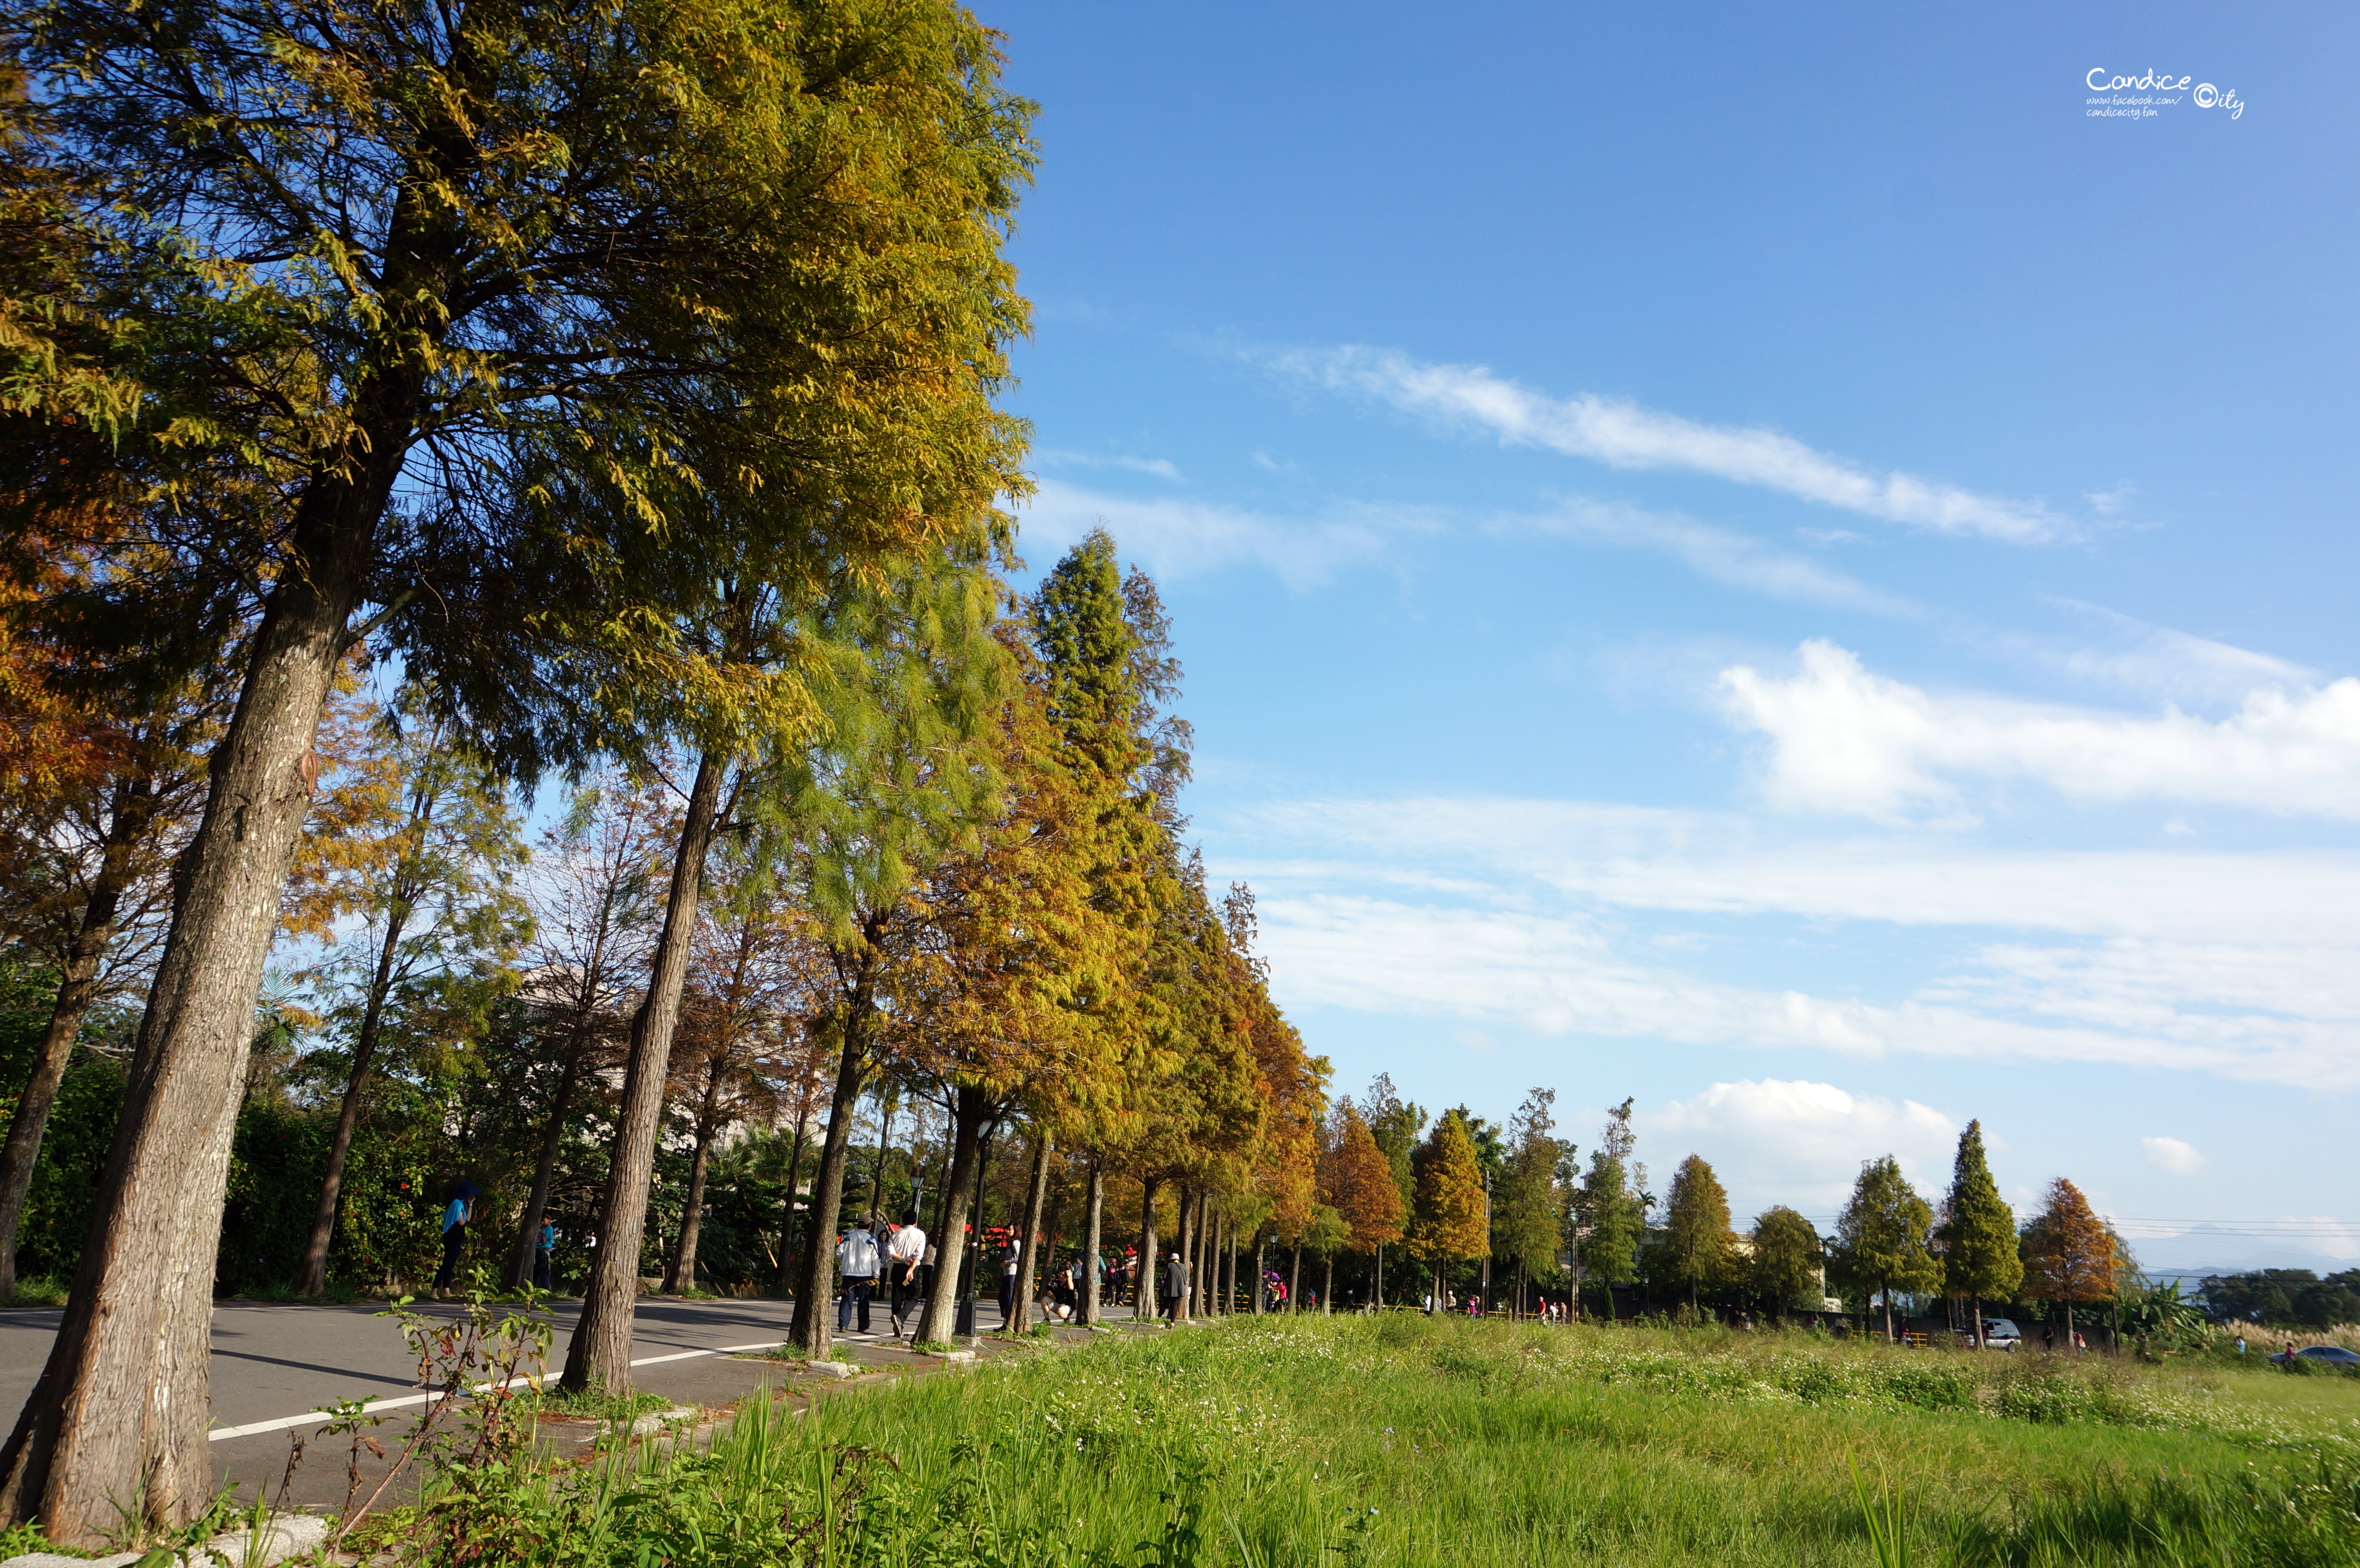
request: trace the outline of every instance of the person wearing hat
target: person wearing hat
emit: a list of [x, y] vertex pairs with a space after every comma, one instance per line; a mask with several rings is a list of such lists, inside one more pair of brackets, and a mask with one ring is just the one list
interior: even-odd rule
[[872, 1231], [872, 1217], [864, 1214], [856, 1219], [853, 1228], [837, 1246], [836, 1260], [843, 1281], [843, 1294], [839, 1301], [837, 1332], [847, 1332], [857, 1304], [858, 1333], [870, 1333], [870, 1304], [881, 1254]]
[[480, 1188], [469, 1181], [461, 1181], [454, 1189], [453, 1197], [446, 1204], [442, 1219], [442, 1258], [433, 1282], [432, 1294], [436, 1300], [447, 1300], [455, 1280], [456, 1269], [472, 1214], [472, 1202], [480, 1192]]

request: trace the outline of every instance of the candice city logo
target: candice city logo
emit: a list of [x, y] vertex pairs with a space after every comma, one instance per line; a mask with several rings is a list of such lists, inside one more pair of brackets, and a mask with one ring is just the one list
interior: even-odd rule
[[2150, 68], [2135, 76], [2112, 73], [2104, 67], [2093, 67], [2084, 75], [2085, 85], [2092, 95], [2086, 99], [2086, 117], [2131, 120], [2157, 118], [2167, 109], [2189, 103], [2199, 110], [2224, 109], [2228, 120], [2240, 119], [2245, 106], [2234, 89], [2222, 89], [2210, 82], [2196, 82], [2192, 75], [2156, 71]]

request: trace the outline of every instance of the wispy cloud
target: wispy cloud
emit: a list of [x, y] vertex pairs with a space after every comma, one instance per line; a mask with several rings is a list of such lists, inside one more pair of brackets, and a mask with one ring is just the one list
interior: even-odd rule
[[1350, 894], [1295, 894], [1259, 882], [1262, 941], [1286, 1004], [1506, 1023], [1540, 1035], [1579, 1034], [1748, 1049], [1806, 1049], [1866, 1060], [1904, 1053], [1972, 1061], [2070, 1061], [2217, 1073], [2233, 1077], [2337, 1089], [2360, 1084], [2360, 1025], [2350, 1019], [2315, 1020], [2176, 1011], [2154, 1029], [2009, 1016], [1913, 998], [1888, 1004], [1717, 981], [1625, 956], [1596, 920], [1578, 914], [1415, 905]]
[[1046, 466], [1121, 470], [1144, 474], [1176, 483], [1182, 478], [1176, 464], [1165, 458], [1145, 458], [1125, 454], [1093, 454], [1060, 449], [1035, 449], [1032, 453], [1034, 460]]
[[1774, 597], [1885, 615], [1914, 615], [1918, 608], [1908, 601], [1804, 558], [1773, 550], [1754, 538], [1679, 515], [1650, 511], [1625, 505], [1575, 499], [1550, 513], [1502, 518], [1493, 524], [1495, 530], [1535, 532], [1584, 542], [1655, 550], [1670, 555], [1710, 581]]
[[2259, 688], [2305, 689], [2320, 684], [2319, 671], [2270, 655], [2143, 621], [2101, 605], [2053, 595], [2048, 601], [2097, 628], [2104, 640], [2094, 643], [2087, 639], [2037, 645], [2042, 661], [2085, 682], [2180, 702], [2234, 702]]
[[1061, 550], [1098, 525], [1106, 526], [1127, 555], [1142, 561], [1160, 576], [1185, 578], [1246, 563], [1267, 569], [1293, 588], [1326, 583], [1342, 569], [1376, 562], [1403, 535], [1438, 531], [1446, 521], [1435, 514], [1413, 508], [1343, 507], [1313, 517], [1283, 517], [1183, 497], [1139, 498], [1079, 487], [1044, 477], [1022, 515], [1024, 541]]
[[[1261, 892], [1266, 944], [1288, 1002], [1513, 1024], [1531, 1030], [1731, 1046], [2131, 1063], [2321, 1088], [2360, 1087], [2360, 855], [2340, 853], [2009, 852], [1908, 834], [1850, 841], [1775, 838], [1737, 816], [1556, 800], [1448, 798], [1279, 800], [1208, 820], [1220, 876], [1245, 876]], [[1831, 920], [1959, 930], [1934, 977], [1880, 1001], [1761, 983], [1762, 964], [1784, 949], [1765, 930], [1825, 944]], [[1718, 940], [1689, 945], [1655, 940], [1678, 915], [1699, 918]], [[1718, 958], [1743, 954], [1742, 984], [1715, 976]], [[1288, 858], [1257, 858], [1258, 845], [1284, 846]]]
[[1575, 497], [1546, 512], [1470, 518], [1435, 508], [1343, 504], [1307, 516], [1264, 512], [1182, 497], [1133, 497], [1043, 478], [1022, 517], [1025, 538], [1059, 550], [1102, 522], [1120, 545], [1161, 573], [1185, 577], [1244, 563], [1271, 571], [1295, 588], [1324, 583], [1349, 567], [1371, 564], [1391, 554], [1402, 540], [1461, 530], [1503, 539], [1542, 537], [1589, 546], [1646, 550], [1669, 556], [1709, 582], [1768, 596], [1895, 617], [1920, 613], [1913, 603], [1803, 557], [1777, 550], [1746, 535], [1682, 516]]
[[1788, 809], [1853, 813], [1890, 823], [1921, 812], [1959, 823], [1974, 820], [1961, 779], [2027, 779], [2082, 800], [2116, 801], [2147, 799], [2360, 821], [2360, 680], [2346, 678], [2315, 690], [2250, 689], [2234, 713], [2215, 722], [2169, 708], [2158, 715], [2120, 713], [1974, 694], [1936, 694], [1872, 672], [1849, 650], [1816, 638], [1801, 645], [1793, 674], [1766, 674], [1743, 664], [1724, 670], [1719, 681], [1732, 723], [1769, 738], [1764, 785], [1770, 800]]
[[1253, 356], [1280, 375], [1332, 392], [1364, 397], [1413, 415], [1490, 431], [1503, 442], [1543, 448], [1628, 469], [1687, 469], [1884, 520], [1939, 531], [2029, 545], [2072, 536], [2074, 525], [2039, 502], [1996, 497], [1898, 472], [1877, 471], [1819, 451], [1776, 430], [1701, 423], [1623, 400], [1585, 393], [1559, 399], [1506, 379], [1481, 366], [1430, 364], [1370, 346], [1261, 353]]
[[2148, 1162], [2158, 1169], [2176, 1174], [2195, 1174], [2204, 1163], [2202, 1155], [2191, 1145], [2179, 1138], [2167, 1136], [2151, 1136], [2141, 1138], [2142, 1149]]

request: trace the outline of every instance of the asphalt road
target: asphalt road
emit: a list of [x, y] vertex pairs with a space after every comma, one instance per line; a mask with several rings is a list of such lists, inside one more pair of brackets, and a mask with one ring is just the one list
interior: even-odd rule
[[[317, 1407], [347, 1398], [387, 1401], [388, 1414], [399, 1416], [419, 1405], [418, 1368], [394, 1320], [377, 1315], [379, 1305], [302, 1305], [224, 1301], [214, 1307], [212, 1376], [216, 1475], [225, 1484], [275, 1483], [287, 1464], [290, 1438], [318, 1431]], [[643, 1297], [634, 1316], [634, 1385], [684, 1404], [723, 1403], [784, 1377], [778, 1366], [715, 1353], [774, 1344], [786, 1339], [792, 1303], [766, 1300], [694, 1301]], [[42, 1371], [60, 1314], [57, 1308], [0, 1311], [0, 1407], [13, 1419]], [[566, 1301], [554, 1306], [548, 1374], [560, 1371], [579, 1306]], [[420, 1310], [439, 1316], [455, 1315], [453, 1306], [420, 1302]]]
[[[257, 1486], [275, 1493], [289, 1465], [290, 1442], [319, 1432], [318, 1407], [344, 1399], [377, 1400], [396, 1419], [421, 1405], [417, 1367], [395, 1321], [379, 1315], [380, 1305], [305, 1305], [225, 1301], [214, 1305], [211, 1376], [216, 1477], [250, 1497]], [[687, 1405], [721, 1405], [789, 1382], [787, 1367], [731, 1353], [757, 1350], [786, 1340], [792, 1303], [769, 1300], [687, 1301], [643, 1296], [637, 1304], [633, 1337], [634, 1387]], [[58, 1309], [0, 1310], [0, 1407], [13, 1421], [46, 1361], [60, 1314]], [[298, 1505], [336, 1507], [344, 1496], [344, 1451], [308, 1453], [290, 1497]], [[890, 1321], [880, 1304], [871, 1322], [878, 1334], [838, 1336], [858, 1359], [880, 1366], [912, 1361], [890, 1346]], [[580, 1306], [560, 1301], [552, 1308], [552, 1340], [546, 1370], [552, 1378], [561, 1368]], [[416, 1309], [428, 1315], [455, 1317], [453, 1305], [421, 1302]], [[979, 1302], [979, 1327], [997, 1327], [997, 1306]], [[389, 1420], [380, 1435], [392, 1438], [401, 1424]]]

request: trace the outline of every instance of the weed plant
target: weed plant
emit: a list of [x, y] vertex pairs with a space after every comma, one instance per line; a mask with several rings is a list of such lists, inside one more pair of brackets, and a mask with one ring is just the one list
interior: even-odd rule
[[1972, 1568], [2228, 1563], [2243, 1568], [2350, 1568], [2360, 1563], [2360, 1384], [2119, 1362], [1896, 1348], [1769, 1333], [1524, 1327], [1389, 1315], [1371, 1318], [1242, 1320], [1163, 1334], [1107, 1336], [1070, 1350], [816, 1401], [802, 1418], [758, 1399], [702, 1454], [674, 1443], [613, 1452], [584, 1467], [504, 1463], [499, 1486], [438, 1484], [379, 1538], [408, 1561], [530, 1564], [963, 1568], [1375, 1564], [1932, 1564]]

